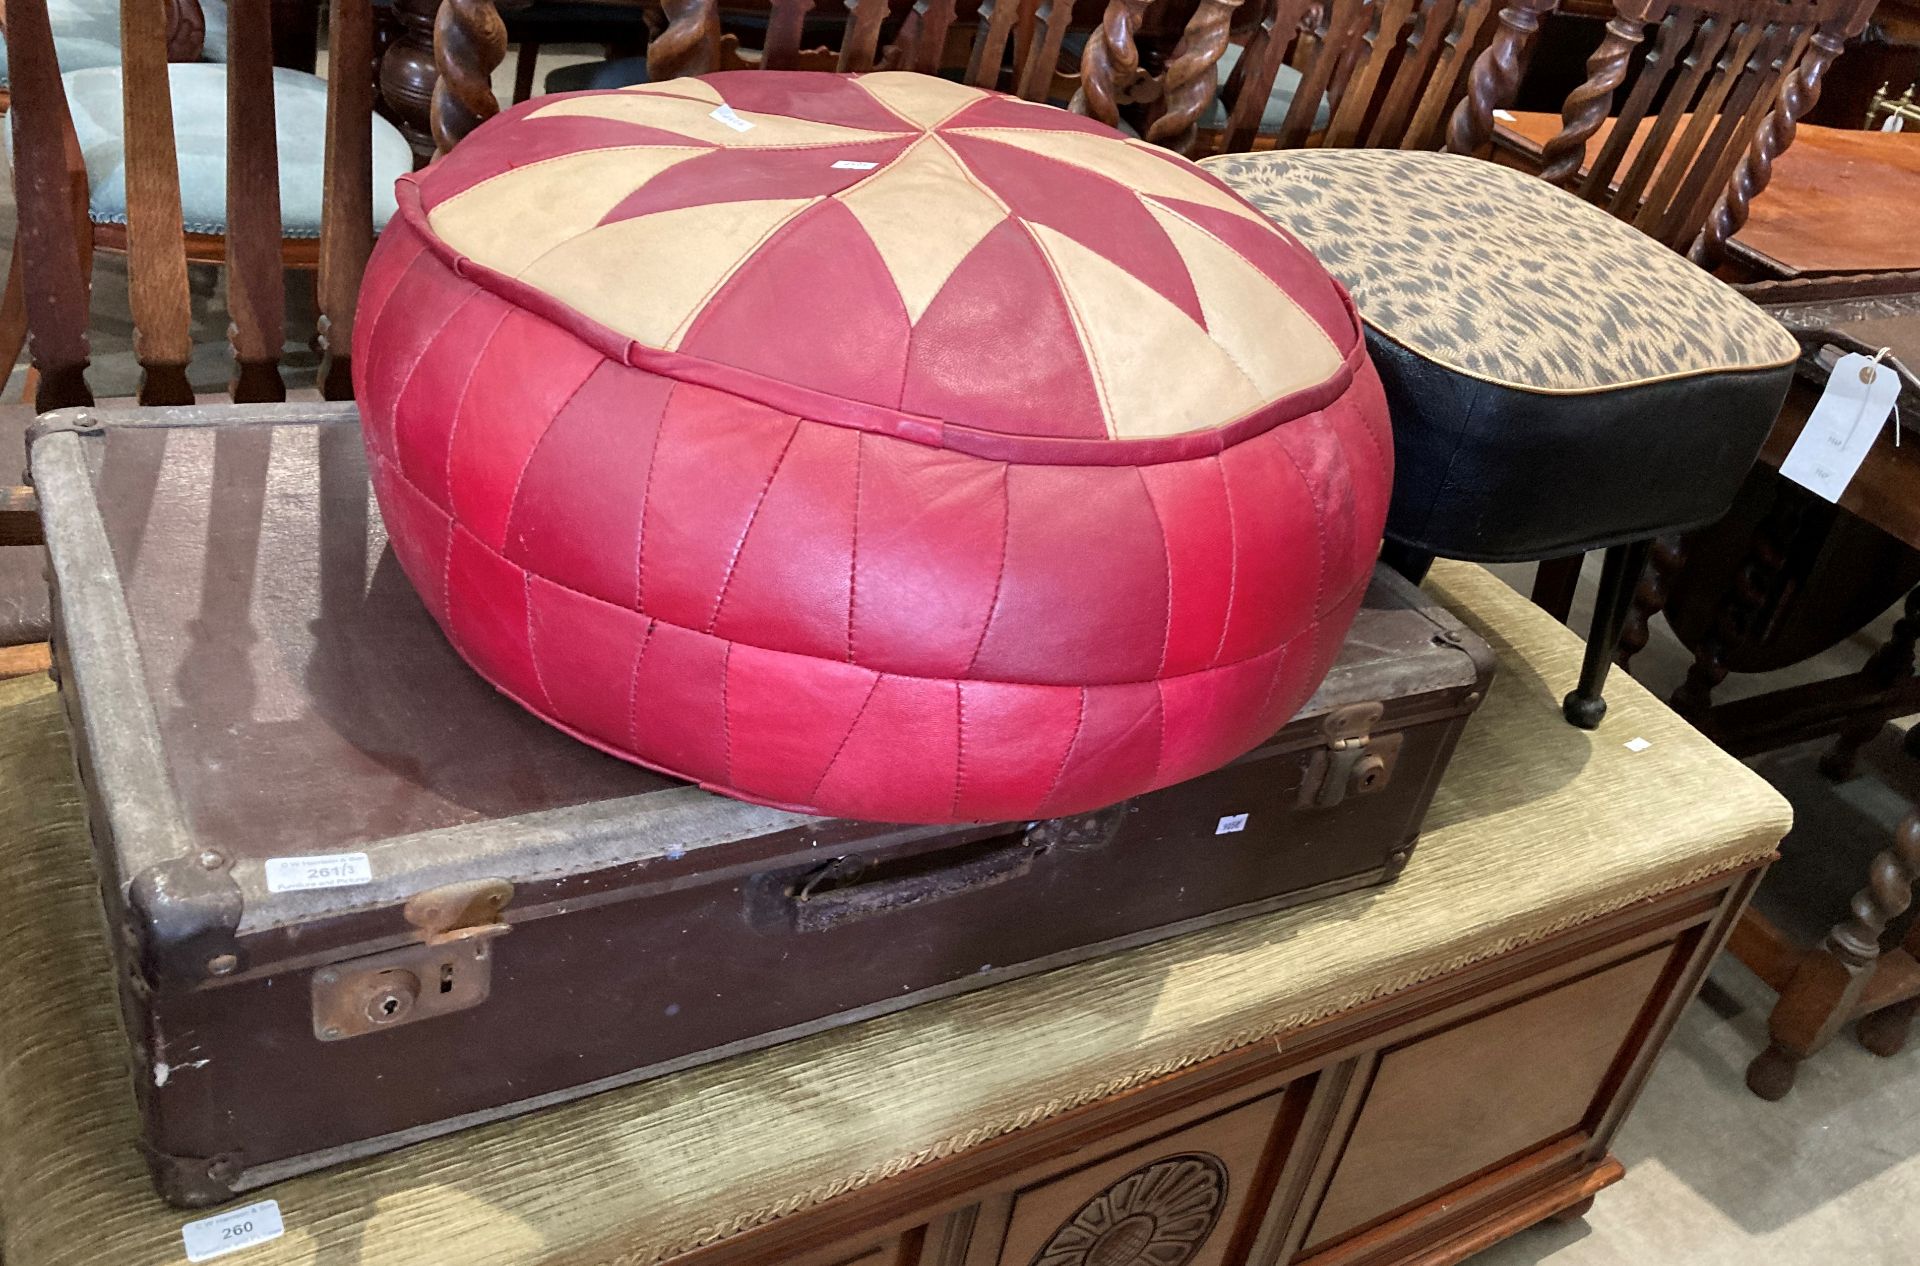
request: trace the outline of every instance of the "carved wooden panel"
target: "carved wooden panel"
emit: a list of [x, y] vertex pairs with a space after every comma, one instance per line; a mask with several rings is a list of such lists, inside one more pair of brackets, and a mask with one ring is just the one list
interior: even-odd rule
[[1281, 1091], [1030, 1187], [1015, 1196], [998, 1254], [990, 1259], [999, 1266], [1227, 1266], [1241, 1223], [1258, 1217], [1264, 1163], [1286, 1091]]
[[1578, 980], [1401, 1046], [1384, 1055], [1307, 1238], [1314, 1248], [1465, 1180], [1493, 1166], [1580, 1128], [1634, 1035], [1676, 950], [1671, 943]]

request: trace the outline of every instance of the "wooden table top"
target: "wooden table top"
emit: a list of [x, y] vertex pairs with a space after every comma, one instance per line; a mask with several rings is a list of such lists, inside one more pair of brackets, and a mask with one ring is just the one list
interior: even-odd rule
[[[1776, 162], [1768, 188], [1751, 204], [1749, 220], [1732, 241], [1736, 251], [1773, 277], [1920, 269], [1920, 236], [1911, 223], [1920, 205], [1920, 132], [1888, 133], [1801, 125], [1791, 148]], [[1514, 112], [1497, 126], [1496, 142], [1523, 156], [1537, 156], [1542, 145], [1561, 128], [1558, 114]], [[1613, 122], [1609, 120], [1588, 144], [1588, 155], [1597, 154]], [[1642, 133], [1653, 125], [1651, 118], [1641, 125]]]
[[[1838, 504], [1914, 549], [1920, 549], [1920, 446], [1912, 429], [1920, 415], [1920, 273], [1907, 272], [1765, 283], [1747, 288], [1749, 295], [1792, 330], [1816, 333], [1836, 351], [1870, 352], [1885, 347], [1906, 379], [1899, 399], [1904, 435], [1897, 445], [1890, 426], [1880, 433]], [[1761, 460], [1777, 468], [1799, 435], [1820, 393], [1815, 381], [1802, 372], [1761, 454]]]

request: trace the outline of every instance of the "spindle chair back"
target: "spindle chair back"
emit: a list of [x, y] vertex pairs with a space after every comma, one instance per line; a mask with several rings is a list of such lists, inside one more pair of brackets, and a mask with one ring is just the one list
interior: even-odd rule
[[[1863, 30], [1875, 0], [1617, 0], [1602, 41], [1587, 62], [1587, 77], [1563, 102], [1561, 130], [1541, 147], [1539, 175], [1605, 208], [1670, 247], [1710, 267], [1746, 218], [1749, 203], [1767, 185], [1773, 164], [1791, 144], [1798, 120], [1816, 101], [1825, 72], [1847, 40]], [[1495, 134], [1494, 108], [1511, 100], [1533, 31], [1555, 0], [1512, 0], [1493, 42], [1475, 68], [1473, 88], [1456, 115], [1452, 148], [1479, 152]]]
[[[221, 232], [190, 232], [184, 221], [167, 53], [169, 10], [166, 0], [121, 0], [125, 223], [90, 218], [88, 177], [48, 23], [46, 0], [6, 0], [6, 34], [14, 93], [10, 118], [19, 231], [6, 302], [0, 304], [0, 354], [12, 365], [23, 333], [30, 340], [37, 410], [91, 404], [89, 326], [93, 250], [125, 251], [142, 404], [177, 405], [195, 401], [186, 370], [192, 354], [188, 261], [225, 265], [233, 366], [230, 390], [235, 402], [284, 400], [285, 274], [290, 269], [315, 270], [322, 361], [317, 386], [327, 399], [351, 398], [349, 362], [354, 303], [373, 238], [373, 13], [366, 0], [332, 0], [324, 133], [324, 190], [319, 237], [289, 237], [283, 232], [272, 54], [273, 0], [231, 0], [226, 67], [226, 208]], [[4, 327], [24, 309], [25, 330]]]
[[[1436, 148], [1441, 143], [1448, 111], [1464, 90], [1470, 58], [1499, 0], [1254, 0], [1250, 13], [1241, 12], [1241, 0], [1201, 0], [1162, 69], [1145, 70], [1134, 37], [1152, 0], [1110, 0], [1102, 26], [1089, 42], [1082, 70], [1085, 110], [1114, 124], [1128, 102], [1149, 104], [1147, 138], [1193, 156], [1271, 148], [1342, 147]], [[1276, 127], [1269, 116], [1269, 103], [1283, 65], [1299, 73], [1291, 102]], [[1243, 43], [1243, 51], [1224, 84], [1218, 84], [1218, 65], [1230, 41]], [[1224, 118], [1207, 118], [1217, 92]]]
[[[847, 15], [837, 49], [803, 49], [803, 28], [816, 0], [772, 0], [764, 47], [749, 65], [768, 70], [830, 69], [847, 74], [886, 68], [936, 74], [943, 69], [956, 27], [957, 0], [916, 0], [887, 44], [880, 42], [890, 15], [889, 0], [846, 0]], [[1010, 92], [1032, 101], [1048, 100], [1073, 12], [1072, 0], [981, 0], [964, 68], [954, 68], [967, 84]], [[648, 75], [653, 82], [744, 64], [723, 49], [719, 0], [662, 0], [667, 27], [648, 44]]]

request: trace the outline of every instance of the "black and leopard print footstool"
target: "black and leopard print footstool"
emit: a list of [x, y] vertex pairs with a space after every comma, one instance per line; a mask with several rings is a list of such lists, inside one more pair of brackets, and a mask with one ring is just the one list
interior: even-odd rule
[[1605, 713], [1602, 687], [1651, 538], [1708, 524], [1725, 513], [1784, 401], [1798, 347], [1787, 331], [1743, 296], [1621, 220], [1531, 175], [1463, 156], [1398, 151], [1319, 149], [1221, 156], [1205, 166], [1295, 235], [1348, 287], [1368, 327], [1369, 349], [1385, 385], [1394, 428], [1397, 470], [1386, 532], [1388, 559], [1418, 581], [1435, 555], [1484, 562], [1541, 561], [1605, 548], [1605, 565], [1581, 681], [1563, 705], [1570, 722], [1592, 729]]

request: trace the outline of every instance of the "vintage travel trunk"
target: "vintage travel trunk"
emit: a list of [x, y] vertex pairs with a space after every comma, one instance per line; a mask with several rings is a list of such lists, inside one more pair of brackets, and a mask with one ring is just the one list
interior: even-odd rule
[[351, 405], [289, 405], [58, 413], [39, 422], [31, 453], [56, 581], [56, 662], [86, 792], [148, 1149], [161, 1194], [187, 1206], [440, 1133], [1238, 917], [1389, 880], [1404, 866], [1439, 777], [1492, 671], [1488, 648], [1398, 577], [1381, 572], [1332, 672], [1303, 712], [1269, 742], [1220, 771], [1078, 818], [968, 826], [903, 827], [795, 815], [726, 799], [616, 761], [560, 734], [494, 692], [451, 651], [385, 547]]

